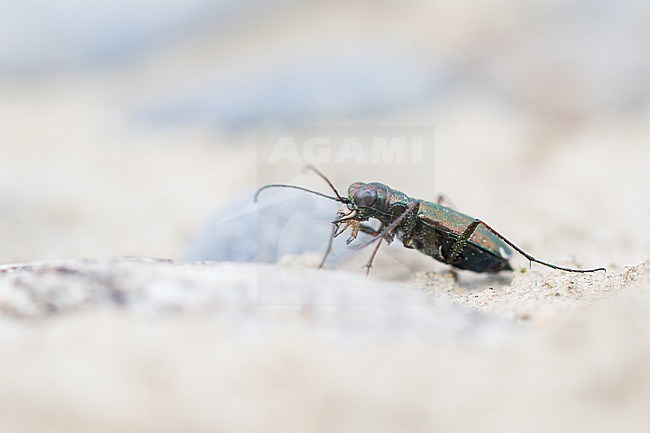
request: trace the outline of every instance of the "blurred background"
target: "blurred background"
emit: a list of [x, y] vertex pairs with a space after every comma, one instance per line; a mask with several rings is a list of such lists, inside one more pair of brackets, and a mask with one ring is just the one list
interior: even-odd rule
[[[650, 3], [625, 0], [613, 3], [599, 0], [459, 2], [447, 1], [333, 1], [133, 0], [46, 2], [0, 1], [0, 259], [2, 263], [59, 258], [132, 255], [183, 258], [191, 250], [195, 258], [202, 258], [193, 245], [210, 230], [209, 221], [243, 206], [258, 183], [258, 131], [271, 125], [340, 124], [432, 126], [435, 130], [435, 184], [430, 186], [429, 200], [443, 192], [462, 211], [485, 219], [538, 256], [562, 261], [579, 257], [583, 265], [619, 265], [638, 261], [649, 248], [650, 182]], [[356, 179], [354, 166], [328, 173], [341, 189]], [[421, 193], [427, 186], [407, 179], [395, 188]], [[297, 176], [279, 167], [270, 177], [281, 183]], [[379, 168], [373, 181], [387, 178]]]

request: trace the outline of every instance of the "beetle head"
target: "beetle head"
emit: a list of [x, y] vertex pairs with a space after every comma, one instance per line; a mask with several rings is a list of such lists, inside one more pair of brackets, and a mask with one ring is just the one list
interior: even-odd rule
[[386, 185], [379, 183], [366, 183], [358, 182], [350, 185], [348, 192], [348, 196], [351, 202], [348, 206], [351, 210], [356, 210], [363, 220], [370, 218], [375, 218], [382, 219], [381, 216], [385, 211], [388, 193]]

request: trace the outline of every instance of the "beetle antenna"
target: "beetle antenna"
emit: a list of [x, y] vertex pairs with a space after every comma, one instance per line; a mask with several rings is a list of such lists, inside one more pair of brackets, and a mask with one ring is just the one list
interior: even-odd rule
[[334, 192], [339, 201], [343, 203], [349, 203], [349, 199], [342, 197], [334, 186], [332, 182], [319, 170], [313, 165], [311, 164], [307, 164], [309, 165], [305, 166], [305, 170], [310, 170], [312, 171], [324, 180]]
[[260, 194], [266, 189], [275, 188], [286, 188], [295, 189], [303, 191], [322, 197], [335, 201], [347, 204], [350, 203], [350, 200], [339, 196], [337, 197], [331, 196], [315, 191], [305, 188], [299, 186], [283, 184], [270, 184], [262, 187], [257, 190], [254, 197], [254, 201], [257, 202]]

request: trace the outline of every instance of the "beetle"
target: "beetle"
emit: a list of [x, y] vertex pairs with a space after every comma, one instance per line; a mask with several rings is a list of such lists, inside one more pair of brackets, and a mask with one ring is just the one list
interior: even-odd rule
[[[282, 184], [272, 184], [261, 187], [255, 194], [256, 202], [261, 192], [270, 188], [291, 188], [307, 192], [342, 203], [338, 211], [326, 251], [319, 268], [323, 267], [332, 248], [333, 240], [350, 229], [350, 236], [346, 243], [351, 244], [361, 232], [372, 235], [370, 239], [359, 244], [356, 248], [362, 248], [375, 243], [375, 247], [365, 267], [369, 273], [376, 255], [383, 241], [389, 244], [397, 237], [407, 249], [414, 249], [439, 261], [459, 269], [492, 274], [504, 271], [512, 271], [510, 260], [514, 250], [530, 261], [547, 267], [568, 272], [583, 273], [606, 271], [603, 267], [588, 269], [577, 269], [565, 267], [537, 259], [523, 250], [480, 219], [474, 218], [442, 205], [441, 200], [435, 203], [411, 197], [380, 182], [357, 182], [350, 185], [347, 197], [342, 196], [327, 177], [312, 165], [306, 167], [322, 178], [334, 192], [335, 196], [331, 196], [299, 186]], [[371, 219], [379, 220], [381, 226], [376, 230], [365, 223]]]

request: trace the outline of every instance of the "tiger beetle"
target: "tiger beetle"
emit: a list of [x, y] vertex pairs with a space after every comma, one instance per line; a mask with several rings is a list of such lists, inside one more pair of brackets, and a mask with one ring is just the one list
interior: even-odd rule
[[[415, 249], [441, 262], [460, 269], [481, 273], [494, 273], [513, 270], [509, 262], [513, 249], [530, 261], [555, 269], [569, 272], [586, 273], [606, 270], [605, 268], [579, 269], [564, 267], [537, 259], [517, 246], [483, 221], [463, 214], [441, 204], [441, 199], [436, 203], [410, 197], [404, 193], [377, 182], [367, 183], [355, 182], [349, 188], [347, 197], [341, 196], [330, 180], [313, 166], [306, 167], [322, 178], [334, 192], [334, 197], [298, 186], [282, 184], [272, 184], [261, 187], [255, 194], [255, 202], [262, 191], [271, 188], [292, 188], [342, 203], [335, 219], [327, 248], [319, 269], [323, 266], [332, 249], [333, 240], [351, 228], [348, 244], [352, 243], [361, 232], [371, 235], [370, 239], [358, 245], [358, 249], [377, 243], [365, 267], [369, 273], [376, 255], [383, 241], [390, 245], [397, 235], [407, 249]], [[380, 221], [380, 227], [376, 230], [363, 222], [372, 218]]]

